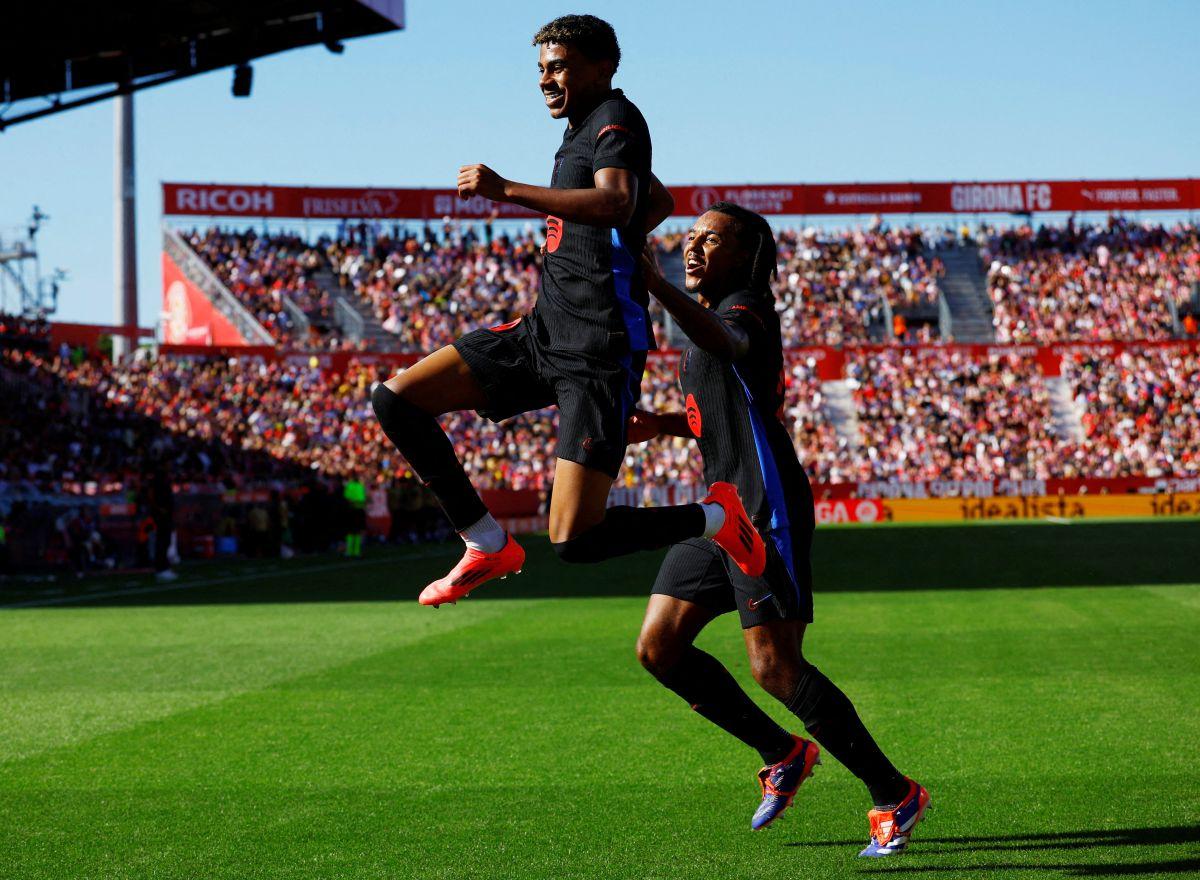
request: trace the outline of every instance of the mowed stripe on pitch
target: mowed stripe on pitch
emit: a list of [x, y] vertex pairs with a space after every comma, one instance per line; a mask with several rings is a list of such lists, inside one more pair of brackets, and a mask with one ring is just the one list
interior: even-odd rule
[[0, 761], [17, 760], [257, 690], [456, 630], [515, 610], [517, 603], [492, 603], [474, 608], [471, 615], [433, 615], [412, 603], [357, 603], [288, 604], [286, 612], [274, 605], [172, 606], [57, 610], [53, 612], [17, 611], [0, 616]]

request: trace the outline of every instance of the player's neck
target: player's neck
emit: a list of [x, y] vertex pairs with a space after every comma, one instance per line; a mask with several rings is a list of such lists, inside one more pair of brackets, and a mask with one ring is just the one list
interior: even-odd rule
[[611, 83], [598, 91], [593, 95], [589, 96], [583, 100], [581, 108], [577, 111], [573, 110], [568, 117], [568, 128], [574, 128], [583, 123], [597, 107], [612, 94], [613, 90]]

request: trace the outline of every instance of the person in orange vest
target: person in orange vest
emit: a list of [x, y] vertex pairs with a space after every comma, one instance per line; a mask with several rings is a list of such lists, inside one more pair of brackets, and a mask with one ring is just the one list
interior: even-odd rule
[[1187, 337], [1196, 337], [1200, 328], [1200, 324], [1194, 314], [1188, 313], [1183, 317], [1183, 326], [1184, 332]]
[[902, 340], [907, 332], [907, 324], [903, 315], [896, 313], [893, 317], [893, 331], [894, 335], [897, 340]]

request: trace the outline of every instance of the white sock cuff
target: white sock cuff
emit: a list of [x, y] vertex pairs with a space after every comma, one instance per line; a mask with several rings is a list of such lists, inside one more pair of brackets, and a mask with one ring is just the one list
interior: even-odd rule
[[700, 503], [700, 506], [704, 513], [705, 517], [705, 528], [702, 536], [706, 538], [712, 538], [718, 533], [725, 523], [725, 512], [721, 505], [716, 503]]
[[487, 513], [480, 520], [463, 530], [459, 533], [468, 547], [483, 553], [496, 553], [503, 549], [507, 541], [507, 534], [491, 514]]

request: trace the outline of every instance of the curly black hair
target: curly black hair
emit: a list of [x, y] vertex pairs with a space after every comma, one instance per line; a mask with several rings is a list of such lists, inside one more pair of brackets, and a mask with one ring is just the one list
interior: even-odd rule
[[619, 65], [621, 52], [614, 29], [608, 22], [591, 15], [572, 15], [559, 16], [540, 28], [533, 37], [532, 45], [537, 46], [552, 43], [573, 46], [592, 61], [612, 60], [614, 72]]
[[747, 286], [752, 292], [772, 296], [771, 282], [777, 275], [778, 252], [773, 232], [767, 220], [759, 214], [731, 202], [719, 201], [710, 206], [707, 210], [724, 214], [735, 221], [739, 243], [750, 255]]

